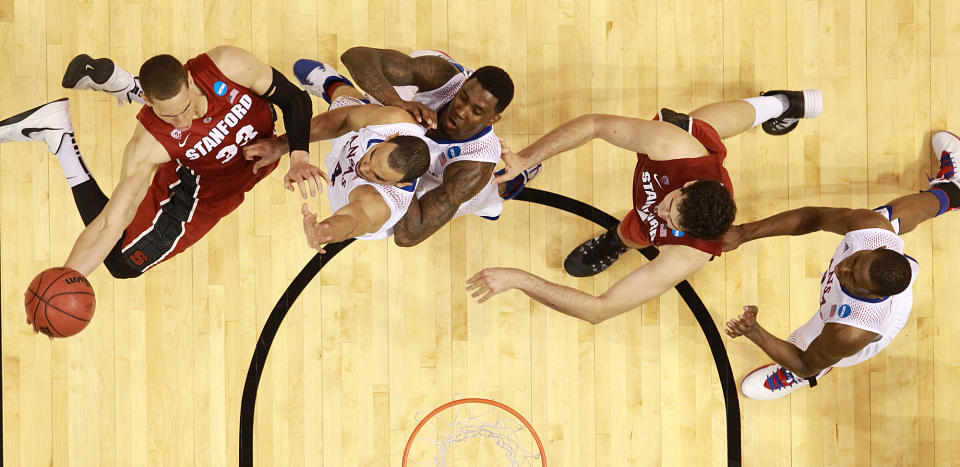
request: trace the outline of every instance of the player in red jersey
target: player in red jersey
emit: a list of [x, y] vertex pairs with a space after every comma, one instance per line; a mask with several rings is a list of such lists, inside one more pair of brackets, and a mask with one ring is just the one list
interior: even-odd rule
[[222, 45], [183, 64], [170, 55], [159, 55], [144, 62], [137, 79], [108, 59], [92, 59], [84, 54], [76, 57], [69, 65], [62, 84], [69, 88], [103, 90], [123, 101], [144, 103], [134, 134], [124, 150], [120, 181], [108, 200], [89, 173], [75, 142], [66, 99], [52, 102], [0, 122], [0, 141], [44, 141], [57, 157], [71, 187], [85, 227], [64, 265], [88, 276], [102, 261], [115, 278], [133, 278], [191, 246], [244, 200], [244, 194], [276, 167], [277, 162], [254, 172], [255, 163], [237, 155], [246, 144], [274, 134], [274, 103], [282, 110], [292, 150], [287, 183], [308, 181], [317, 190], [327, 176], [308, 162], [307, 148], [312, 111], [309, 96], [276, 71], [243, 49]]
[[506, 268], [483, 269], [467, 281], [480, 303], [503, 291], [516, 287], [536, 300], [564, 313], [597, 324], [659, 296], [700, 269], [721, 252], [723, 234], [730, 228], [736, 211], [729, 177], [722, 164], [727, 152], [721, 140], [761, 124], [769, 134], [784, 134], [796, 127], [798, 119], [817, 117], [822, 107], [822, 98], [818, 90], [801, 91], [770, 91], [759, 97], [706, 105], [686, 115], [663, 109], [653, 121], [610, 115], [585, 115], [562, 125], [515, 155], [506, 148], [503, 157], [507, 170], [494, 181], [506, 180], [554, 155], [580, 146], [596, 137], [637, 154], [638, 161], [633, 182], [633, 209], [615, 228], [582, 244], [567, 257], [564, 266], [569, 274], [580, 277], [592, 276], [606, 269], [628, 249], [655, 245], [661, 251], [656, 258], [623, 278], [598, 297], [548, 281], [522, 270]]

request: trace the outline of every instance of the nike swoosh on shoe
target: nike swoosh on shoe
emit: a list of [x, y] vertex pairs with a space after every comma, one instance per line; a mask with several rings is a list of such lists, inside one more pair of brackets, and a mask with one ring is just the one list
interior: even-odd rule
[[43, 128], [24, 128], [20, 131], [24, 137], [31, 138], [32, 136], [31, 134], [36, 132], [48, 130], [62, 130], [62, 128], [56, 128], [47, 127]]

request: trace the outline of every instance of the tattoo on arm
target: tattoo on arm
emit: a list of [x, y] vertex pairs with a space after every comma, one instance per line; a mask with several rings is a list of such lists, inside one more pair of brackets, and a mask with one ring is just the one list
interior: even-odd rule
[[486, 162], [472, 161], [464, 161], [452, 164], [445, 169], [443, 183], [413, 202], [407, 212], [394, 227], [394, 242], [400, 246], [412, 246], [418, 244], [431, 235], [452, 219], [462, 203], [468, 201], [483, 189], [489, 182], [495, 164]]

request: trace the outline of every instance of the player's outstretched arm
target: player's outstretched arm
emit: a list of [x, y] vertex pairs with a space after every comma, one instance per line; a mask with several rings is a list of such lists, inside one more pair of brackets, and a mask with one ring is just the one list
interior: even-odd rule
[[411, 57], [398, 51], [389, 49], [380, 49], [358, 46], [349, 49], [341, 55], [341, 60], [360, 88], [384, 104], [400, 107], [409, 112], [419, 122], [430, 128], [436, 126], [436, 113], [421, 103], [404, 101], [397, 93], [393, 86], [415, 85], [421, 92], [437, 89], [459, 72], [455, 67], [441, 57], [433, 56]]
[[158, 165], [170, 160], [165, 149], [138, 123], [134, 136], [124, 149], [121, 178], [101, 213], [85, 228], [78, 238], [64, 266], [76, 270], [85, 276], [91, 273], [104, 261], [136, 214], [139, 204], [143, 199], [150, 185], [152, 174]]
[[766, 331], [756, 320], [758, 310], [756, 306], [749, 305], [743, 307], [745, 312], [727, 322], [725, 333], [733, 338], [745, 336], [757, 345], [773, 360], [799, 377], [808, 378], [816, 375], [823, 370], [832, 366], [844, 358], [854, 355], [876, 339], [878, 334], [850, 326], [834, 323], [827, 323], [819, 335], [808, 347], [806, 351], [802, 351], [792, 344], [780, 339]]
[[893, 231], [891, 223], [879, 213], [866, 209], [833, 208], [825, 207], [804, 207], [783, 212], [758, 221], [732, 226], [724, 238], [723, 251], [730, 251], [747, 242], [766, 237], [786, 235], [797, 236], [823, 230], [843, 235], [850, 231], [869, 228], [881, 228]]
[[502, 158], [507, 171], [494, 179], [494, 183], [505, 182], [519, 175], [522, 171], [558, 154], [580, 147], [593, 139], [600, 138], [616, 146], [633, 152], [647, 154], [653, 159], [660, 160], [703, 156], [707, 154], [705, 147], [695, 138], [685, 131], [670, 123], [604, 114], [588, 114], [576, 118], [561, 125], [545, 135], [526, 148], [516, 153], [511, 152], [509, 148], [503, 146]]
[[495, 167], [494, 163], [475, 161], [464, 161], [451, 164], [444, 171], [442, 184], [426, 193], [419, 199], [414, 198], [405, 214], [394, 227], [394, 240], [396, 245], [403, 247], [413, 246], [425, 240], [453, 218], [461, 204], [476, 196], [487, 184]]
[[497, 293], [514, 288], [519, 289], [532, 298], [562, 313], [596, 324], [639, 306], [661, 295], [699, 270], [709, 262], [711, 255], [686, 246], [669, 245], [662, 247], [658, 257], [620, 280], [601, 296], [597, 297], [575, 289], [554, 283], [522, 270], [505, 268], [491, 268], [480, 271], [467, 281], [467, 289], [472, 291], [472, 296], [482, 303]]
[[305, 202], [302, 207], [304, 230], [309, 245], [322, 253], [326, 251], [321, 247], [326, 244], [342, 241], [379, 230], [390, 217], [391, 213], [390, 208], [376, 189], [368, 185], [363, 185], [353, 190], [349, 196], [350, 202], [321, 222], [316, 222], [317, 214], [311, 212]]

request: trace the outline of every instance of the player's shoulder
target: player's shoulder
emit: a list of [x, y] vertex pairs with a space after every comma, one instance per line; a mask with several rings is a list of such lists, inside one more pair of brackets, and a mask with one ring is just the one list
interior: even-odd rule
[[416, 121], [410, 113], [400, 107], [388, 106], [371, 106], [365, 116], [364, 121], [364, 126], [375, 125], [382, 125], [407, 123], [417, 125]]
[[160, 142], [142, 123], [138, 122], [124, 152], [124, 158], [130, 160], [158, 163], [162, 163], [170, 160], [170, 157], [166, 150]]
[[872, 229], [879, 229], [887, 231], [892, 235], [896, 236], [892, 223], [882, 214], [876, 211], [868, 209], [849, 209], [842, 213], [844, 225], [847, 231], [847, 235], [860, 231]]
[[226, 66], [230, 66], [237, 62], [242, 62], [254, 56], [249, 51], [235, 46], [226, 45], [222, 45], [213, 48], [206, 52], [207, 56], [219, 67]]

